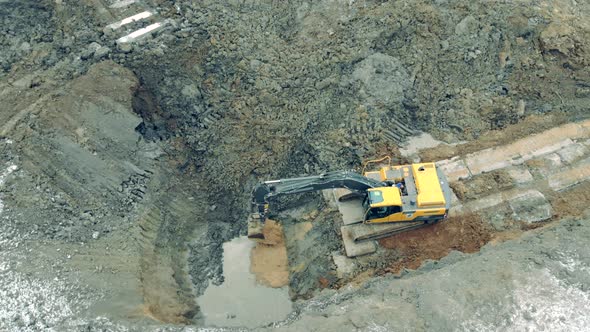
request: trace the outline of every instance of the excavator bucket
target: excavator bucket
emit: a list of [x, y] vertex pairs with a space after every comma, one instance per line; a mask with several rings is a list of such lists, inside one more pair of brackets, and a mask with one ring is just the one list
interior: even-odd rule
[[257, 213], [255, 213], [250, 216], [248, 223], [248, 238], [253, 239], [259, 239], [264, 240], [265, 237], [263, 232], [264, 224], [265, 223], [261, 222], [260, 217]]

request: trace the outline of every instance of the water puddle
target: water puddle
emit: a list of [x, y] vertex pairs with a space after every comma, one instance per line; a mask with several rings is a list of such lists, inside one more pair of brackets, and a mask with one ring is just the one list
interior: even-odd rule
[[212, 285], [208, 287], [203, 295], [197, 300], [205, 319], [205, 324], [210, 326], [227, 327], [246, 327], [251, 328], [263, 326], [267, 324], [285, 319], [292, 310], [292, 304], [289, 297], [287, 287], [279, 288], [271, 288], [258, 284], [254, 276], [250, 271], [251, 260], [250, 253], [255, 243], [244, 236], [235, 239], [229, 242], [224, 243], [223, 266], [225, 280], [223, 284], [216, 286]]

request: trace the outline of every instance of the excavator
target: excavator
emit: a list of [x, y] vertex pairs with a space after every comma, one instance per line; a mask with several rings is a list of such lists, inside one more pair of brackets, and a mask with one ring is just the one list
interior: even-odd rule
[[[361, 199], [364, 216], [362, 222], [368, 225], [378, 225], [391, 224], [391, 227], [377, 227], [356, 237], [355, 241], [373, 240], [417, 228], [440, 221], [447, 217], [451, 200], [451, 190], [443, 173], [434, 163], [420, 163], [391, 166], [391, 158], [387, 157], [364, 164], [361, 174], [351, 171], [335, 171], [313, 176], [291, 178], [262, 182], [255, 186], [252, 192], [251, 214], [248, 223], [248, 237], [252, 239], [264, 239], [263, 228], [269, 209], [269, 201], [277, 196], [297, 194], [328, 189], [343, 188], [349, 189], [350, 193], [339, 198], [340, 201], [356, 197]], [[382, 161], [387, 158], [390, 162], [388, 166], [381, 166], [378, 170], [364, 172], [369, 163]]]

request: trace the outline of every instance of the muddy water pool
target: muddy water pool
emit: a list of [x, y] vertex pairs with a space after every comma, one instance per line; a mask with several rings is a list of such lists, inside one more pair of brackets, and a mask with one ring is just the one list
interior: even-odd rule
[[250, 271], [251, 260], [250, 255], [255, 243], [246, 237], [239, 237], [223, 244], [223, 261], [224, 281], [220, 286], [210, 285], [202, 296], [197, 300], [205, 319], [205, 324], [209, 326], [228, 327], [246, 327], [251, 328], [263, 326], [273, 322], [280, 321], [286, 318], [292, 310], [292, 303], [289, 297], [287, 287], [279, 288], [271, 288], [258, 284], [255, 277]]

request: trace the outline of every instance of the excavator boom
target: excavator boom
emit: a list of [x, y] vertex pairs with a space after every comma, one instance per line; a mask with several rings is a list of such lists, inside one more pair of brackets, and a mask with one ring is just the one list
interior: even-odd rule
[[248, 237], [253, 238], [263, 238], [262, 230], [268, 211], [268, 207], [269, 199], [276, 196], [294, 194], [316, 191], [335, 188], [345, 188], [350, 190], [364, 193], [367, 189], [382, 186], [383, 183], [351, 171], [334, 171], [315, 176], [292, 178], [262, 182], [255, 187], [252, 193], [252, 213], [249, 220]]

